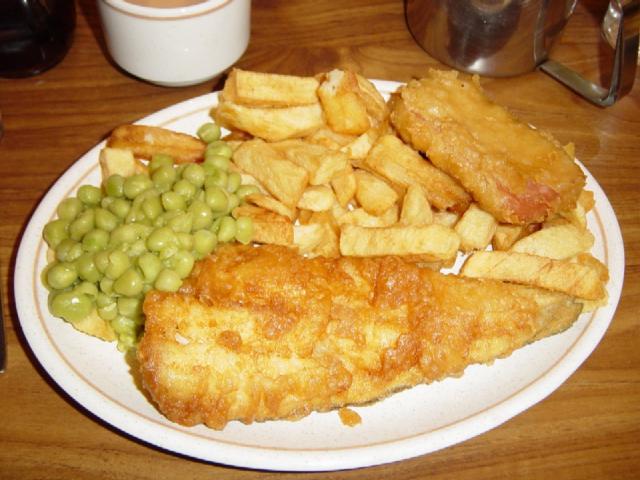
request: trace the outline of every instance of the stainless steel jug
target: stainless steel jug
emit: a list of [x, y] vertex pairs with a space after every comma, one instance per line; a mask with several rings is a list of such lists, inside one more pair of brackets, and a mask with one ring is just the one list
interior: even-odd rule
[[577, 0], [405, 0], [405, 11], [407, 24], [416, 41], [434, 58], [459, 70], [491, 76], [513, 76], [540, 68], [592, 102], [602, 106], [608, 106], [630, 91], [635, 77], [638, 53], [638, 21], [640, 17], [640, 0], [611, 0], [608, 11], [609, 19], [607, 28], [617, 33], [614, 49], [614, 60], [610, 87], [606, 89], [587, 80], [558, 62], [549, 59], [549, 52], [574, 10]]

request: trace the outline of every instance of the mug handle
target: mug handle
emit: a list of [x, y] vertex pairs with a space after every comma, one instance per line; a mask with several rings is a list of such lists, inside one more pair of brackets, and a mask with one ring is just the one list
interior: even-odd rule
[[620, 13], [617, 20], [617, 34], [615, 45], [614, 59], [609, 90], [586, 79], [579, 74], [560, 63], [552, 60], [548, 60], [541, 64], [539, 68], [571, 89], [596, 105], [604, 107], [613, 105], [618, 99], [630, 92], [634, 82], [638, 58], [639, 38], [638, 22], [640, 18], [640, 0], [633, 0], [625, 3], [621, 0], [611, 0], [610, 7], [617, 9]]

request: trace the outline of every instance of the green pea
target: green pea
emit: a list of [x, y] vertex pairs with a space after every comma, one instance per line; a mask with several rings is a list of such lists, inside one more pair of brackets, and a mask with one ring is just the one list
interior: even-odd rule
[[217, 239], [216, 234], [208, 230], [197, 230], [193, 235], [193, 248], [200, 258], [207, 255], [215, 248], [217, 243]]
[[153, 172], [151, 177], [153, 184], [160, 188], [166, 189], [176, 181], [177, 175], [176, 171], [173, 166], [165, 165], [160, 167]]
[[154, 252], [158, 252], [162, 250], [171, 245], [175, 246], [177, 243], [177, 238], [174, 232], [170, 228], [165, 226], [156, 229], [148, 236], [147, 241], [147, 248]]
[[95, 214], [93, 210], [85, 210], [82, 214], [75, 219], [69, 226], [69, 237], [77, 241], [81, 240], [83, 236], [94, 228], [95, 224]]
[[123, 188], [124, 194], [127, 198], [132, 199], [139, 195], [146, 190], [152, 186], [152, 183], [148, 176], [144, 174], [136, 174], [126, 178], [124, 184]]
[[146, 282], [154, 282], [163, 267], [161, 260], [154, 254], [150, 252], [146, 252], [138, 257], [138, 266], [142, 272], [143, 275]]
[[146, 217], [152, 220], [156, 219], [163, 211], [162, 203], [159, 196], [153, 196], [145, 199], [142, 203], [141, 208], [144, 213]]
[[118, 174], [113, 174], [108, 177], [105, 183], [105, 191], [109, 197], [118, 198], [122, 197], [124, 194], [124, 184], [125, 180], [124, 177]]
[[55, 255], [57, 260], [61, 262], [72, 262], [78, 259], [83, 253], [82, 244], [70, 239], [66, 239], [59, 243], [59, 244], [55, 250]]
[[138, 239], [130, 245], [127, 251], [128, 256], [134, 258], [132, 257], [137, 257], [147, 251], [146, 244], [145, 240], [141, 239]]
[[182, 196], [177, 193], [173, 191], [169, 191], [161, 194], [161, 201], [163, 206], [165, 210], [170, 211], [183, 210], [186, 208], [186, 204], [185, 200]]
[[124, 220], [125, 223], [133, 223], [145, 221], [146, 217], [141, 207], [133, 205]]
[[105, 270], [105, 274], [109, 279], [114, 280], [120, 277], [130, 266], [130, 260], [128, 256], [123, 252], [118, 250], [114, 250], [109, 255], [109, 264]]
[[179, 250], [179, 246], [176, 242], [176, 244], [169, 245], [162, 249], [158, 254], [160, 259], [163, 260], [169, 259], [171, 257]]
[[57, 317], [60, 317], [72, 323], [77, 322], [87, 317], [91, 312], [93, 308], [93, 303], [88, 295], [71, 291], [72, 292], [62, 292], [55, 295], [52, 300], [50, 306], [50, 310], [53, 315]]
[[215, 218], [210, 227], [209, 230], [214, 233], [217, 234], [219, 230], [221, 221], [224, 216], [220, 216], [216, 218]]
[[90, 298], [95, 299], [99, 293], [96, 284], [88, 281], [82, 282], [73, 289], [73, 292], [80, 294], [87, 294]]
[[94, 255], [87, 253], [79, 258], [76, 262], [76, 267], [79, 277], [84, 280], [90, 282], [98, 282], [102, 276], [101, 272], [97, 269], [96, 264], [94, 259]]
[[236, 221], [231, 217], [227, 216], [222, 218], [218, 232], [217, 237], [220, 242], [228, 242], [234, 239], [236, 234]]
[[194, 256], [189, 252], [185, 250], [178, 250], [169, 260], [169, 264], [172, 269], [182, 278], [187, 277], [191, 272], [193, 268], [195, 261]]
[[104, 274], [109, 264], [109, 256], [111, 251], [107, 250], [103, 250], [95, 253], [93, 257], [93, 260], [97, 270], [101, 273]]
[[100, 280], [99, 285], [100, 290], [104, 293], [109, 295], [113, 293], [113, 285], [114, 281], [109, 278], [105, 277]]
[[242, 216], [236, 219], [236, 230], [235, 237], [237, 241], [243, 244], [248, 244], [252, 240], [253, 232], [253, 223], [251, 218]]
[[207, 205], [215, 212], [222, 212], [227, 210], [228, 206], [228, 199], [227, 195], [223, 189], [219, 187], [208, 187], [205, 192], [205, 200]]
[[178, 239], [179, 248], [181, 248], [187, 250], [192, 250], [193, 246], [193, 237], [191, 234], [183, 232], [176, 232], [176, 235]]
[[82, 242], [82, 246], [84, 251], [91, 252], [95, 252], [104, 249], [108, 245], [110, 236], [108, 232], [100, 229], [95, 229], [90, 231], [83, 237]]
[[188, 211], [192, 214], [193, 220], [192, 229], [197, 230], [207, 228], [210, 226], [213, 220], [213, 213], [210, 207], [203, 201], [198, 200], [194, 200], [189, 207]]
[[193, 222], [193, 215], [189, 212], [185, 212], [173, 218], [167, 222], [167, 226], [175, 232], [179, 232], [188, 233], [192, 230]]
[[[184, 179], [181, 179], [176, 182], [173, 187], [173, 191], [178, 194], [186, 200], [189, 201], [195, 196], [197, 191], [197, 187], [192, 183]], [[203, 181], [204, 183], [204, 176]]]
[[81, 201], [77, 198], [65, 198], [57, 207], [57, 214], [60, 219], [71, 221], [75, 219], [79, 215], [83, 209], [83, 205]]
[[171, 155], [159, 153], [160, 154], [154, 154], [151, 159], [149, 163], [149, 171], [154, 172], [158, 169], [164, 166], [168, 166], [172, 167], [174, 163], [174, 159]]
[[244, 201], [247, 196], [260, 193], [260, 189], [255, 185], [247, 184], [249, 185], [240, 185], [235, 192], [238, 198], [241, 203]]
[[228, 195], [228, 203], [226, 211], [226, 213], [230, 213], [239, 205], [240, 201], [236, 194], [232, 193]]
[[68, 238], [69, 234], [69, 228], [70, 222], [66, 220], [62, 219], [58, 219], [50, 222], [46, 224], [43, 230], [43, 236], [45, 240], [50, 247], [55, 249], [64, 239]]
[[130, 244], [134, 242], [138, 239], [136, 228], [131, 224], [121, 224], [112, 231], [110, 237], [109, 244], [114, 247], [123, 244], [123, 243]]
[[57, 290], [61, 290], [71, 286], [78, 278], [78, 274], [75, 266], [71, 263], [61, 262], [53, 265], [47, 272], [47, 281], [48, 285]]
[[95, 211], [95, 226], [98, 228], [107, 232], [111, 232], [119, 223], [119, 219], [111, 212], [103, 208], [97, 208]]
[[133, 319], [142, 316], [142, 305], [143, 303], [141, 298], [122, 297], [117, 299], [117, 308], [119, 314]]
[[202, 166], [196, 163], [187, 165], [182, 173], [182, 178], [195, 186], [195, 187], [200, 188], [204, 184], [205, 176], [205, 172]]
[[102, 292], [98, 292], [96, 296], [96, 306], [99, 308], [107, 307], [116, 303], [116, 299], [113, 297]]
[[180, 288], [182, 281], [178, 273], [172, 270], [168, 269], [163, 269], [159, 274], [154, 284], [155, 288], [161, 291], [170, 292], [175, 292]]
[[99, 188], [91, 185], [84, 185], [79, 188], [77, 193], [77, 197], [80, 201], [86, 205], [93, 206], [98, 205], [102, 198], [102, 194]]
[[226, 188], [228, 192], [233, 193], [238, 189], [241, 184], [242, 179], [240, 174], [237, 172], [230, 172], [228, 175]]
[[119, 335], [135, 332], [136, 322], [132, 319], [128, 317], [122, 315], [118, 315], [111, 323], [111, 325], [115, 332]]
[[213, 142], [219, 140], [221, 135], [221, 129], [216, 123], [209, 122], [202, 125], [198, 128], [197, 133], [198, 137], [203, 141], [208, 144]]
[[213, 172], [206, 177], [204, 185], [204, 188], [217, 187], [226, 188], [228, 177], [227, 173], [224, 171], [216, 168]]
[[233, 151], [229, 145], [225, 142], [221, 140], [213, 142], [208, 145], [205, 151], [205, 159], [209, 158], [214, 155], [218, 155], [229, 158], [232, 156]]
[[116, 198], [108, 207], [109, 211], [114, 214], [117, 218], [122, 219], [126, 218], [131, 208], [131, 203], [123, 198]]
[[97, 307], [97, 312], [101, 319], [108, 321], [112, 321], [117, 317], [118, 313], [117, 305], [114, 301], [114, 303], [101, 307]]
[[131, 297], [141, 294], [143, 286], [143, 279], [140, 273], [138, 273], [134, 268], [129, 268], [114, 281], [113, 288], [115, 293]]

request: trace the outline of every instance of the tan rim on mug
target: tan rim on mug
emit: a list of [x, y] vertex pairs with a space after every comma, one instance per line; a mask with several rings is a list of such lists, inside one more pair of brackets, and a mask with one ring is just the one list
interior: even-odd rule
[[437, 60], [462, 71], [497, 77], [518, 75], [539, 68], [593, 103], [602, 106], [610, 106], [631, 90], [634, 82], [638, 57], [638, 46], [640, 11], [640, 0], [610, 0], [608, 10], [607, 29], [617, 32], [614, 44], [613, 65], [608, 89], [589, 81], [564, 65], [549, 58], [549, 52], [575, 9], [577, 0], [405, 0], [405, 10], [407, 25], [418, 44]]

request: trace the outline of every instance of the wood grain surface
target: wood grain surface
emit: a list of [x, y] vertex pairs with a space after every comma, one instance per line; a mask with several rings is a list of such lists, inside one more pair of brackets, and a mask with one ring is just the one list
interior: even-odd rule
[[[95, 0], [78, 0], [77, 26], [73, 47], [58, 66], [34, 78], [0, 80], [0, 105], [6, 133], [0, 141], [0, 269], [8, 346], [8, 370], [0, 376], [0, 479], [246, 479], [283, 477], [337, 479], [391, 478], [398, 479], [474, 479], [485, 478], [640, 479], [640, 269], [640, 86], [612, 107], [603, 110], [588, 103], [539, 71], [509, 79], [481, 79], [490, 96], [526, 121], [553, 133], [562, 142], [575, 142], [577, 155], [606, 191], [621, 224], [626, 250], [626, 274], [622, 297], [613, 322], [599, 346], [575, 374], [545, 400], [497, 428], [475, 438], [437, 452], [401, 462], [350, 471], [302, 474], [254, 471], [201, 462], [154, 448], [111, 428], [77, 405], [47, 377], [22, 337], [13, 302], [12, 280], [16, 251], [24, 227], [41, 197], [64, 170], [118, 125], [129, 122], [172, 104], [219, 88], [220, 79], [185, 88], [165, 88], [138, 81], [117, 68], [106, 54]], [[402, 0], [255, 0], [252, 9], [252, 33], [249, 48], [237, 64], [243, 68], [293, 74], [313, 74], [335, 68], [351, 68], [370, 78], [406, 81], [440, 65], [416, 45], [405, 26]], [[607, 66], [607, 48], [600, 38], [599, 25], [607, 1], [581, 1], [553, 55], [593, 79], [600, 79]]]

